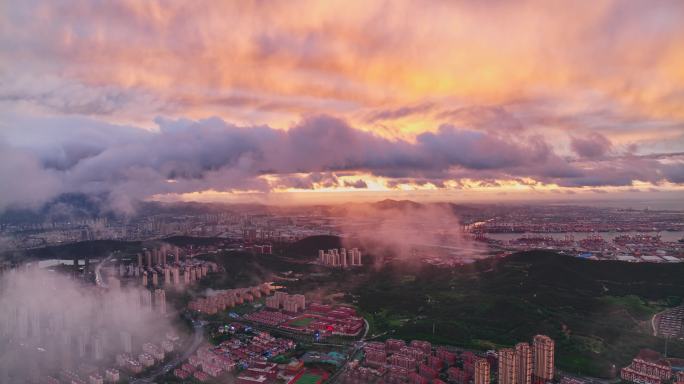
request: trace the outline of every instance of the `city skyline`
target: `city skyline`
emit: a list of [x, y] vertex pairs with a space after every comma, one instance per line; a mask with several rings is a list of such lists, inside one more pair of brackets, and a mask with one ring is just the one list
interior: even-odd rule
[[256, 202], [275, 204], [298, 204], [403, 198], [422, 201], [675, 200], [684, 197], [684, 54], [684, 5], [680, 2], [607, 1], [569, 4], [540, 1], [504, 2], [246, 2], [189, 6], [174, 2], [63, 3], [39, 2], [6, 3], [0, 16], [0, 180], [13, 182], [0, 186], [0, 208], [36, 208], [68, 192], [97, 196], [114, 212], [131, 212], [138, 200]]
[[684, 0], [514, 0], [356, 0], [135, 1], [0, 1], [0, 384], [106, 384], [193, 383], [220, 384], [655, 384], [684, 384], [684, 27]]

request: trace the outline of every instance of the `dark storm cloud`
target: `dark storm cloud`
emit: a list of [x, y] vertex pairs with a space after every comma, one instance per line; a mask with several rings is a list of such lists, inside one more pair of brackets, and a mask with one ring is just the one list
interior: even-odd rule
[[[494, 185], [498, 180], [528, 178], [564, 186], [607, 186], [630, 185], [636, 180], [658, 183], [665, 180], [681, 183], [683, 177], [681, 157], [654, 158], [633, 156], [606, 157], [607, 150], [589, 150], [587, 158], [575, 161], [562, 158], [541, 136], [503, 135], [442, 124], [437, 131], [419, 134], [413, 142], [387, 139], [349, 126], [345, 121], [328, 116], [306, 118], [286, 131], [264, 126], [239, 127], [217, 118], [196, 121], [157, 119], [158, 132], [99, 123], [83, 119], [32, 120], [28, 130], [23, 130], [24, 124], [18, 119], [4, 131], [5, 141], [0, 143], [0, 179], [6, 182], [0, 188], [0, 208], [35, 205], [63, 193], [77, 192], [107, 197], [107, 204], [117, 211], [131, 211], [134, 201], [159, 194], [192, 192], [210, 189], [221, 191], [244, 190], [267, 192], [275, 188], [302, 188], [350, 186], [356, 188], [367, 188], [365, 181], [360, 179], [340, 181], [337, 176], [363, 172], [416, 184], [429, 183], [441, 188], [447, 180], [457, 183], [459, 179], [466, 178]], [[275, 182], [259, 177], [266, 174], [274, 175]]]
[[346, 181], [344, 182], [344, 186], [359, 189], [366, 189], [368, 186], [366, 182], [362, 179], [358, 179], [358, 180], [352, 182]]
[[684, 183], [684, 160], [680, 160], [680, 161], [664, 165], [662, 168], [662, 172], [667, 179], [674, 183]]
[[579, 156], [587, 158], [598, 158], [606, 155], [610, 150], [612, 146], [611, 141], [601, 134], [593, 132], [584, 137], [573, 136], [571, 139], [571, 148]]
[[518, 141], [508, 136], [498, 136], [493, 134], [462, 129], [449, 125], [442, 125], [436, 133], [429, 132], [419, 135], [417, 139], [418, 145], [421, 155], [425, 157], [426, 165], [440, 165], [445, 168], [451, 166], [459, 166], [470, 169], [497, 169], [524, 165], [546, 160], [553, 156], [547, 144], [540, 137], [533, 137], [525, 141]]

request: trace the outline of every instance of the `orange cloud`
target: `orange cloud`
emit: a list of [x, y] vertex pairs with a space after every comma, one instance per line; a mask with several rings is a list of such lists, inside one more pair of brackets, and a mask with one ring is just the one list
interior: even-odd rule
[[[123, 1], [100, 4], [75, 0], [71, 2], [18, 2], [3, 5], [0, 14], [0, 114], [16, 114], [26, 119], [85, 116], [102, 122], [143, 126], [154, 131], [156, 118], [200, 120], [213, 116], [254, 130], [263, 125], [286, 131], [312, 116], [333, 116], [389, 142], [382, 147], [409, 146], [451, 130], [489, 138], [475, 149], [465, 144], [440, 147], [438, 155], [461, 164], [488, 164], [499, 156], [504, 144], [529, 143], [530, 152], [551, 153], [555, 162], [542, 171], [538, 160], [527, 162], [507, 173], [522, 176], [537, 175], [539, 180], [561, 178], [578, 180], [559, 189], [598, 184], [610, 174], [616, 175], [612, 183], [623, 184], [640, 180], [680, 180], [680, 163], [665, 168], [641, 158], [635, 177], [632, 158], [606, 159], [603, 168], [577, 159], [578, 143], [600, 137], [605, 139], [605, 153], [615, 157], [684, 152], [684, 3], [678, 0], [653, 2], [618, 0], [570, 2], [540, 0], [471, 2], [447, 1], [243, 1], [237, 2]], [[422, 181], [406, 181], [375, 171], [392, 190], [399, 186], [434, 185], [444, 189], [444, 180], [467, 180], [504, 185], [505, 178], [474, 167], [465, 170], [448, 162], [447, 175], [421, 175]], [[294, 178], [287, 180], [314, 189], [333, 188], [324, 181]], [[338, 188], [356, 190], [364, 184], [352, 177]], [[376, 188], [373, 178], [362, 178], [368, 189]], [[583, 178], [573, 174], [573, 166], [587, 171]], [[261, 190], [266, 187], [260, 181], [246, 190]], [[356, 176], [373, 172], [360, 166]], [[303, 173], [321, 171], [296, 168]]]
[[[607, 1], [557, 4], [545, 1], [469, 3], [435, 1], [427, 5], [422, 2], [361, 3], [337, 2], [268, 2], [210, 3], [190, 7], [182, 3], [129, 1], [99, 6], [86, 2], [71, 5], [46, 2], [34, 12], [15, 3], [3, 17], [3, 39], [19, 65], [30, 61], [30, 68], [15, 67], [16, 71], [61, 76], [87, 87], [111, 87], [148, 93], [170, 105], [163, 112], [176, 115], [215, 114], [230, 118], [236, 109], [274, 110], [291, 117], [310, 111], [344, 114], [357, 108], [373, 108], [388, 104], [401, 105], [430, 99], [450, 98], [473, 104], [501, 104], [520, 99], [588, 90], [604, 95], [618, 106], [658, 118], [683, 118], [681, 88], [684, 81], [682, 48], [684, 24], [673, 15], [682, 14], [684, 5], [677, 1], [648, 4], [626, 1]], [[48, 60], [50, 69], [36, 62]], [[147, 117], [161, 111], [152, 109]]]

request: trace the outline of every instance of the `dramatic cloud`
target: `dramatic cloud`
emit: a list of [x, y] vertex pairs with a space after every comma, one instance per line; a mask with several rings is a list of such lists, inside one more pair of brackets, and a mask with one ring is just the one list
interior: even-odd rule
[[372, 120], [403, 117], [430, 109], [449, 111], [460, 108], [502, 108], [509, 104], [540, 97], [562, 98], [566, 107], [596, 108], [596, 99], [606, 99], [602, 106], [626, 117], [637, 116], [680, 121], [684, 74], [680, 49], [684, 30], [681, 19], [684, 7], [680, 1], [660, 1], [654, 4], [630, 0], [573, 3], [530, 0], [513, 4], [506, 2], [471, 3], [467, 2], [364, 2], [330, 1], [320, 5], [302, 1], [212, 3], [190, 7], [179, 1], [139, 3], [128, 1], [97, 5], [81, 1], [66, 3], [31, 1], [8, 4], [1, 15], [0, 48], [13, 61], [4, 63], [0, 99], [12, 105], [28, 104], [59, 113], [92, 115], [110, 118], [145, 119], [158, 114], [195, 117], [213, 115], [230, 116], [244, 123], [286, 122], [303, 113], [343, 113], [365, 110]]
[[[510, 179], [524, 186], [536, 182], [568, 187], [630, 186], [636, 182], [681, 184], [681, 154], [684, 150], [684, 54], [684, 3], [677, 1], [608, 0], [595, 2], [562, 2], [527, 0], [519, 2], [399, 1], [390, 2], [292, 1], [206, 3], [194, 6], [175, 1], [155, 2], [122, 1], [96, 5], [88, 1], [50, 2], [39, 0], [8, 3], [0, 14], [0, 169], [0, 209], [15, 205], [32, 206], [65, 192], [99, 194], [119, 210], [130, 210], [135, 199], [203, 191], [258, 192], [288, 189], [353, 188], [412, 185], [448, 188], [472, 185], [505, 186]], [[352, 175], [340, 180], [339, 172]]]
[[38, 158], [30, 153], [12, 147], [0, 141], [0, 185], [0, 211], [10, 204], [24, 206], [35, 207], [62, 192], [64, 187], [58, 173], [41, 164]]
[[[449, 205], [423, 205], [408, 201], [385, 200], [374, 204], [351, 205], [346, 207], [346, 214], [354, 219], [347, 222], [355, 224], [347, 226], [343, 223], [342, 231], [346, 234], [344, 240], [347, 248], [360, 247], [365, 252], [374, 256], [376, 266], [382, 265], [386, 257], [414, 260], [418, 257], [439, 255], [456, 263], [464, 263], [487, 257], [487, 247], [474, 241], [464, 233], [461, 224]], [[363, 224], [358, 223], [363, 219]]]
[[[534, 135], [514, 135], [465, 129], [443, 124], [434, 132], [421, 133], [412, 141], [385, 138], [352, 127], [343, 120], [327, 116], [307, 118], [284, 131], [266, 126], [237, 126], [216, 118], [195, 121], [157, 119], [158, 131], [95, 125], [89, 128], [75, 128], [71, 125], [45, 127], [43, 142], [29, 146], [25, 143], [2, 144], [0, 174], [3, 180], [15, 180], [0, 187], [1, 208], [16, 206], [34, 206], [64, 193], [82, 193], [103, 197], [112, 210], [131, 212], [135, 201], [160, 195], [186, 193], [206, 190], [267, 192], [291, 188], [306, 189], [344, 187], [358, 189], [368, 189], [367, 181], [357, 175], [365, 174], [386, 179], [388, 188], [407, 183], [445, 188], [449, 183], [457, 185], [464, 179], [477, 180], [480, 186], [500, 186], [498, 181], [515, 179], [524, 184], [540, 182], [572, 187], [629, 186], [636, 180], [656, 184], [666, 181], [681, 183], [679, 168], [682, 156], [650, 157], [631, 155], [608, 157], [604, 151], [591, 153], [587, 161], [573, 161], [558, 155], [542, 136]], [[100, 130], [122, 132], [109, 141], [92, 142]], [[6, 137], [17, 139], [20, 127], [6, 130]], [[72, 124], [88, 124], [79, 119]], [[78, 130], [79, 135], [67, 134]]]

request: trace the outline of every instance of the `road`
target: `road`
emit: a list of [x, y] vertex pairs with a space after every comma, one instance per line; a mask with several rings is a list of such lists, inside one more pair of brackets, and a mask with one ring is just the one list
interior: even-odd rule
[[358, 354], [362, 349], [370, 328], [368, 321], [364, 317], [365, 330], [363, 335], [359, 342], [355, 343], [354, 349], [348, 355], [344, 363], [336, 371], [325, 383], [332, 384], [336, 383], [340, 376], [345, 370], [346, 366], [353, 360], [354, 356]]
[[361, 341], [365, 340], [368, 334], [370, 327], [369, 323], [368, 323], [367, 319], [364, 318], [365, 328], [365, 330], [363, 335], [361, 339]]
[[101, 269], [104, 264], [113, 258], [114, 254], [115, 253], [110, 253], [107, 257], [100, 261], [95, 268], [94, 272], [95, 276], [95, 284], [102, 288], [107, 288], [107, 285], [105, 284], [101, 274]]
[[180, 354], [172, 360], [156, 368], [145, 377], [136, 379], [129, 383], [133, 384], [154, 383], [154, 380], [161, 376], [165, 375], [170, 372], [173, 368], [177, 366], [192, 355], [202, 343], [204, 339], [203, 330], [205, 323], [198, 321], [193, 321], [193, 329], [194, 327], [193, 339], [189, 346]]

